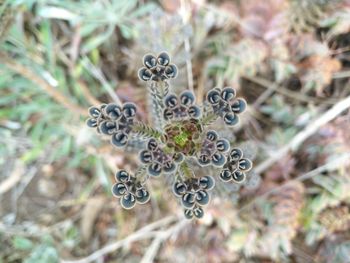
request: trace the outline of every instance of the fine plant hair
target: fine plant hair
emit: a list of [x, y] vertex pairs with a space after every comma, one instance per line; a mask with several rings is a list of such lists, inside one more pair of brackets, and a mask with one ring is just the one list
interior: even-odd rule
[[210, 192], [215, 186], [215, 178], [209, 175], [201, 176], [196, 173], [198, 167], [211, 167], [216, 168], [218, 179], [225, 184], [232, 184], [241, 185], [246, 179], [247, 173], [252, 167], [252, 162], [248, 159], [240, 148], [232, 146], [229, 140], [220, 136], [218, 132], [209, 127], [216, 122], [222, 122], [230, 128], [239, 123], [239, 116], [246, 108], [246, 103], [244, 99], [236, 97], [236, 91], [230, 87], [211, 89], [207, 94], [203, 105], [197, 105], [195, 95], [189, 90], [185, 90], [176, 95], [172, 90], [169, 81], [178, 75], [177, 65], [172, 64], [169, 54], [163, 51], [156, 56], [152, 54], [145, 55], [143, 59], [143, 66], [138, 73], [139, 78], [146, 83], [152, 109], [153, 124], [149, 125], [139, 120], [136, 105], [127, 101], [121, 105], [115, 103], [103, 104], [90, 107], [88, 111], [90, 116], [87, 122], [88, 126], [95, 129], [98, 133], [109, 137], [112, 145], [119, 148], [126, 147], [130, 141], [137, 139], [145, 141], [144, 148], [139, 153], [139, 168], [134, 171], [118, 170], [115, 175], [116, 182], [112, 187], [112, 192], [115, 197], [120, 198], [120, 203], [123, 208], [130, 209], [137, 204], [146, 204], [150, 199], [150, 194], [145, 183], [151, 179], [155, 179], [162, 176], [172, 183], [172, 191], [175, 197], [179, 198], [186, 218], [190, 219], [203, 217], [204, 213], [203, 209], [210, 201]]

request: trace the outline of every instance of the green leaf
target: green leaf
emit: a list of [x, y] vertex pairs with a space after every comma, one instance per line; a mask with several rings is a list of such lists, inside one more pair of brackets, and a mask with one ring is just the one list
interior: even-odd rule
[[33, 246], [33, 245], [32, 241], [26, 238], [18, 236], [15, 236], [12, 241], [14, 248], [21, 250], [28, 250], [32, 248]]
[[233, 231], [227, 243], [228, 247], [234, 251], [238, 251], [242, 249], [245, 245], [246, 240], [247, 241], [249, 233], [250, 232], [246, 230], [248, 229], [238, 229], [234, 231]]
[[53, 19], [57, 19], [73, 21], [77, 20], [79, 17], [78, 15], [66, 9], [58, 7], [50, 6], [43, 6], [45, 7], [41, 7], [38, 12], [38, 15], [44, 18]]
[[122, 34], [124, 38], [128, 39], [132, 39], [136, 35], [136, 31], [131, 27], [126, 25], [120, 25], [121, 34]]
[[111, 24], [106, 31], [102, 34], [95, 36], [95, 35], [93, 36], [83, 44], [82, 51], [83, 53], [87, 53], [95, 49], [102, 44], [107, 41], [109, 37], [113, 34], [114, 30], [114, 28]]

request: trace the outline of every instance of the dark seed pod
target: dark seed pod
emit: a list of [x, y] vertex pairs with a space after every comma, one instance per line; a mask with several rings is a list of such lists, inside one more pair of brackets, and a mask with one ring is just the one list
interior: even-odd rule
[[220, 93], [218, 91], [214, 89], [214, 90], [209, 91], [207, 95], [207, 100], [213, 105], [215, 105], [219, 103], [221, 99]]
[[237, 116], [233, 113], [229, 113], [231, 112], [227, 113], [224, 116], [224, 120], [227, 125], [232, 126], [238, 123], [239, 119], [238, 116]]
[[127, 191], [128, 191], [127, 188], [124, 183], [117, 183], [112, 186], [112, 194], [117, 197], [121, 197], [124, 196]]
[[130, 181], [130, 176], [128, 172], [124, 170], [120, 170], [116, 173], [115, 177], [116, 181], [121, 181], [119, 182], [125, 183], [129, 181]]
[[121, 204], [123, 208], [127, 209], [131, 209], [135, 206], [136, 202], [136, 199], [134, 195], [130, 193], [128, 193], [122, 197], [120, 201]]
[[203, 166], [205, 166], [209, 164], [210, 163], [210, 159], [209, 156], [205, 155], [201, 155], [198, 159], [199, 164]]
[[189, 116], [193, 118], [197, 118], [200, 117], [201, 113], [201, 111], [199, 107], [197, 106], [191, 106], [190, 108], [189, 106], [188, 112]]
[[203, 206], [208, 204], [209, 202], [209, 194], [204, 190], [200, 190], [196, 192], [196, 203], [199, 205]]
[[148, 142], [147, 147], [149, 150], [153, 152], [154, 151], [158, 148], [158, 142], [153, 138], [151, 138]]
[[112, 120], [117, 120], [122, 116], [122, 112], [120, 107], [118, 105], [114, 104], [108, 104], [105, 109], [105, 111], [108, 117]]
[[165, 73], [164, 71], [166, 78], [170, 79], [168, 78], [175, 78], [177, 75], [178, 71], [177, 67], [173, 64], [170, 65], [165, 68]]
[[132, 118], [136, 116], [137, 109], [135, 105], [136, 104], [130, 103], [125, 103], [123, 106], [123, 114], [127, 119]]
[[241, 183], [245, 181], [246, 175], [242, 172], [243, 171], [237, 170], [233, 172], [232, 175], [232, 179], [237, 183]]
[[231, 181], [232, 180], [232, 176], [230, 171], [227, 169], [223, 169], [225, 170], [222, 170], [219, 176], [222, 181], [227, 182]]
[[143, 62], [144, 66], [145, 66], [150, 69], [154, 68], [157, 64], [157, 59], [151, 54], [146, 54], [143, 59]]
[[243, 157], [243, 153], [241, 149], [237, 148], [233, 148], [230, 153], [230, 159], [236, 161], [237, 161]]
[[176, 169], [176, 165], [172, 162], [167, 162], [163, 164], [164, 172], [169, 173], [171, 173], [175, 171]]
[[90, 119], [87, 119], [86, 123], [88, 127], [89, 126], [91, 128], [96, 128], [98, 125], [98, 123], [97, 119], [92, 118], [88, 118]]
[[118, 126], [116, 122], [112, 121], [104, 121], [100, 124], [99, 128], [100, 132], [106, 135], [111, 135], [117, 132], [118, 130]]
[[195, 194], [191, 192], [187, 192], [187, 193], [183, 195], [181, 199], [182, 203], [182, 205], [186, 208], [190, 208], [194, 207], [195, 203]]
[[88, 111], [90, 116], [94, 118], [96, 118], [100, 117], [101, 114], [101, 110], [97, 107], [93, 106], [89, 108]]
[[201, 188], [205, 190], [210, 190], [214, 188], [215, 184], [215, 183], [214, 179], [210, 176], [204, 176], [200, 178], [199, 179], [199, 183]]
[[152, 76], [152, 72], [148, 69], [146, 68], [142, 68], [138, 71], [138, 75], [140, 79], [144, 81], [147, 81], [151, 80]]
[[252, 167], [252, 162], [248, 159], [242, 159], [240, 160], [239, 160], [238, 164], [238, 168], [242, 171], [249, 171]]
[[161, 174], [162, 168], [160, 164], [156, 163], [153, 163], [149, 165], [148, 168], [148, 173], [152, 176], [159, 176]]
[[218, 139], [218, 135], [217, 132], [216, 132], [212, 130], [213, 131], [208, 131], [206, 136], [208, 140], [212, 141], [216, 141]]
[[164, 66], [165, 66], [169, 65], [170, 61], [170, 55], [169, 57], [168, 53], [165, 52], [161, 52], [158, 56], [158, 57], [157, 61], [159, 65]]
[[230, 146], [229, 141], [225, 139], [219, 139], [216, 143], [217, 150], [221, 152], [227, 152], [229, 150]]
[[204, 216], [204, 212], [202, 208], [201, 207], [197, 207], [193, 209], [193, 214], [197, 219], [198, 217], [198, 219], [203, 217]]
[[149, 192], [145, 189], [144, 188], [141, 188], [137, 189], [135, 193], [136, 201], [141, 204], [145, 204], [146, 203], [150, 200], [150, 196]]
[[224, 165], [226, 161], [226, 159], [224, 155], [218, 152], [216, 152], [212, 157], [212, 163], [216, 166], [220, 167]]
[[125, 134], [120, 132], [115, 134], [114, 134], [111, 139], [111, 143], [117, 147], [123, 147], [127, 144], [128, 140], [128, 136]]
[[139, 155], [140, 161], [145, 164], [147, 164], [151, 163], [153, 158], [152, 157], [152, 153], [150, 151], [146, 150], [142, 150]]
[[190, 106], [194, 103], [195, 99], [195, 97], [192, 92], [188, 91], [186, 91], [181, 93], [180, 98], [181, 104], [186, 106]]
[[180, 197], [186, 193], [187, 189], [187, 187], [185, 183], [181, 182], [176, 182], [173, 186], [173, 193], [178, 197]]
[[194, 215], [193, 210], [191, 209], [185, 209], [184, 212], [184, 216], [188, 219], [193, 219]]
[[172, 110], [170, 109], [165, 109], [163, 115], [164, 119], [167, 121], [173, 118], [174, 118], [174, 114]]
[[224, 88], [221, 94], [222, 99], [228, 102], [229, 101], [235, 98], [236, 94], [235, 90], [231, 88], [227, 87], [228, 88]]
[[165, 102], [164, 100], [166, 106], [170, 108], [173, 108], [178, 105], [178, 103], [177, 96], [174, 94], [170, 94], [165, 98]]
[[232, 111], [237, 114], [244, 112], [246, 108], [246, 104], [245, 100], [239, 98], [239, 99], [236, 100], [231, 106]]

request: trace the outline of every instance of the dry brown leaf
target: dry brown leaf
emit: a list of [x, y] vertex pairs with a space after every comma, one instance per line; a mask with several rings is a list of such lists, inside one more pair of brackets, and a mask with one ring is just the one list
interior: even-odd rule
[[273, 0], [263, 1], [259, 3], [256, 1], [251, 0], [249, 1], [244, 1], [242, 4], [243, 8], [242, 23], [244, 25], [241, 29], [243, 35], [251, 37], [252, 36], [256, 36], [261, 37], [268, 41], [273, 39], [280, 38], [287, 33], [287, 27], [286, 25], [287, 21], [284, 12], [287, 6], [287, 1], [283, 0]]
[[278, 162], [267, 171], [265, 176], [265, 180], [279, 181], [280, 180], [288, 179], [292, 176], [291, 175], [295, 169], [296, 160], [292, 157], [289, 155], [287, 155]]
[[101, 196], [100, 196], [89, 198], [84, 208], [82, 213], [81, 226], [80, 225], [82, 239], [85, 243], [89, 241], [93, 232], [94, 227], [93, 226], [96, 220], [96, 219], [101, 211], [105, 202], [105, 198]]
[[341, 64], [339, 60], [332, 58], [328, 56], [312, 55], [299, 64], [300, 69], [305, 72], [301, 80], [305, 83], [310, 82], [314, 82], [315, 84], [317, 95], [322, 95], [323, 88], [331, 83], [333, 74], [341, 69]]
[[179, 9], [181, 5], [181, 1], [179, 0], [160, 0], [160, 2], [162, 6], [167, 12], [171, 13], [175, 13]]
[[0, 183], [0, 195], [4, 194], [5, 193], [11, 189], [20, 181], [22, 176], [24, 173], [25, 169], [23, 163], [19, 161], [17, 161], [13, 170], [9, 177], [4, 180], [1, 182]]

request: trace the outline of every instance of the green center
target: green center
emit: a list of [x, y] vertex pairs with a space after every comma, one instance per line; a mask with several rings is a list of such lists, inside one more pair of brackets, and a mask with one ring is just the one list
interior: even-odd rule
[[179, 135], [175, 136], [174, 139], [175, 143], [181, 147], [184, 147], [186, 144], [188, 140], [188, 138], [190, 134], [186, 131], [182, 131]]

